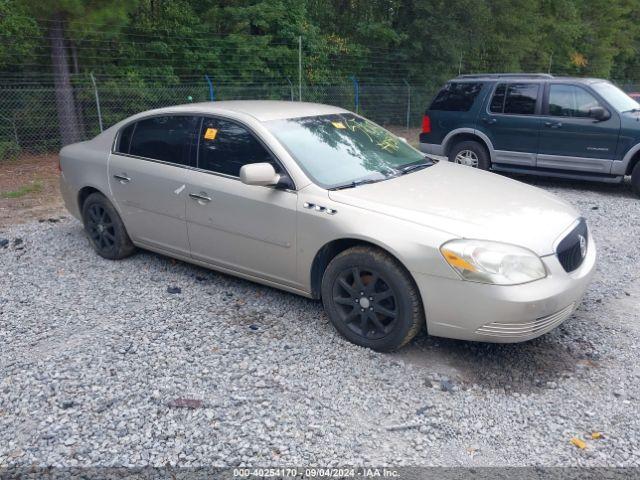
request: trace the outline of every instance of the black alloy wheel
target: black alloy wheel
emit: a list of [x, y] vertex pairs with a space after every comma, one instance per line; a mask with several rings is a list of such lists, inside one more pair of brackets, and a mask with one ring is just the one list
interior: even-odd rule
[[408, 343], [425, 324], [424, 310], [418, 289], [411, 275], [401, 263], [383, 250], [367, 245], [357, 245], [342, 251], [331, 260], [324, 271], [321, 286], [321, 296], [326, 311], [334, 327], [348, 340], [358, 345], [380, 351], [391, 351], [399, 348]]
[[398, 305], [396, 299], [396, 294], [380, 274], [372, 269], [366, 268], [353, 267], [345, 270], [340, 273], [334, 285], [333, 298], [341, 319], [353, 333], [369, 340], [377, 340], [386, 336], [395, 326], [398, 315]]
[[135, 248], [117, 211], [108, 199], [98, 191], [89, 195], [82, 205], [82, 216], [86, 233], [93, 248], [102, 257], [113, 260], [125, 258], [134, 252]]
[[113, 249], [116, 243], [116, 236], [114, 224], [109, 214], [103, 206], [98, 204], [92, 204], [87, 210], [88, 215], [86, 221], [86, 228], [94, 246], [99, 251], [108, 251]]

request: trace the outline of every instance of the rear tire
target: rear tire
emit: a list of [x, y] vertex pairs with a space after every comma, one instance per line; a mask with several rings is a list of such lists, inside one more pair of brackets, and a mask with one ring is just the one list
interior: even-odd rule
[[321, 290], [325, 310], [336, 329], [348, 340], [358, 345], [380, 351], [392, 351], [405, 345], [414, 337], [425, 323], [422, 303], [415, 284], [407, 271], [394, 258], [382, 251], [371, 247], [357, 246], [346, 250], [337, 255], [328, 265], [323, 276]]
[[87, 198], [82, 206], [82, 216], [85, 230], [92, 246], [97, 253], [104, 258], [114, 260], [125, 258], [130, 255], [136, 250], [127, 233], [126, 229], [119, 215], [111, 203], [105, 196], [100, 193], [92, 193]]
[[637, 196], [640, 196], [640, 162], [637, 162], [632, 172], [631, 181], [632, 188], [634, 192]]
[[488, 153], [485, 147], [477, 141], [468, 140], [456, 143], [451, 149], [448, 158], [450, 162], [464, 165], [485, 170], [489, 170], [491, 163]]

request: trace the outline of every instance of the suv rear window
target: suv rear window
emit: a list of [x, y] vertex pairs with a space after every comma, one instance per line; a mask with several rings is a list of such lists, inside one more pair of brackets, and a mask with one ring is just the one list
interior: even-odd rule
[[474, 101], [481, 90], [483, 85], [482, 83], [462, 82], [450, 82], [445, 85], [436, 96], [428, 110], [455, 111], [469, 111], [473, 105]]

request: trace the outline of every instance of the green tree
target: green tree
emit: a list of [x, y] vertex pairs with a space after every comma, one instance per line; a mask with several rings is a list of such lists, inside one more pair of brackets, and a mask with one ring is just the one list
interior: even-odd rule
[[639, 32], [638, 24], [633, 22], [632, 15], [637, 16], [637, 2], [632, 0], [592, 0], [580, 4], [580, 12], [581, 34], [577, 40], [576, 51], [582, 54], [586, 60], [585, 66], [573, 65], [572, 70], [577, 74], [609, 78], [613, 68], [615, 59], [633, 52], [634, 39], [638, 40]]
[[77, 56], [74, 49], [75, 43], [89, 29], [98, 29], [120, 24], [126, 21], [126, 7], [132, 3], [121, 0], [114, 1], [100, 0], [95, 0], [88, 2], [80, 0], [21, 0], [21, 7], [36, 18], [43, 32], [46, 32], [50, 42], [51, 65], [55, 88], [56, 103], [61, 142], [64, 145], [78, 141], [81, 137], [81, 126], [78, 120], [77, 111], [71, 83], [70, 55], [77, 66]]
[[31, 63], [37, 61], [36, 53], [39, 42], [38, 39], [41, 35], [41, 31], [35, 19], [29, 17], [27, 12], [22, 5], [13, 0], [0, 0], [0, 52], [0, 69], [7, 71], [15, 70], [15, 66], [25, 63]]

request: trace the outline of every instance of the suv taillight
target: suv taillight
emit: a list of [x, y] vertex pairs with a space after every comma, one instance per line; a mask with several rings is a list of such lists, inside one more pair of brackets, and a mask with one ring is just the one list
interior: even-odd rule
[[430, 133], [431, 131], [431, 123], [430, 118], [428, 115], [424, 115], [422, 121], [422, 133]]

